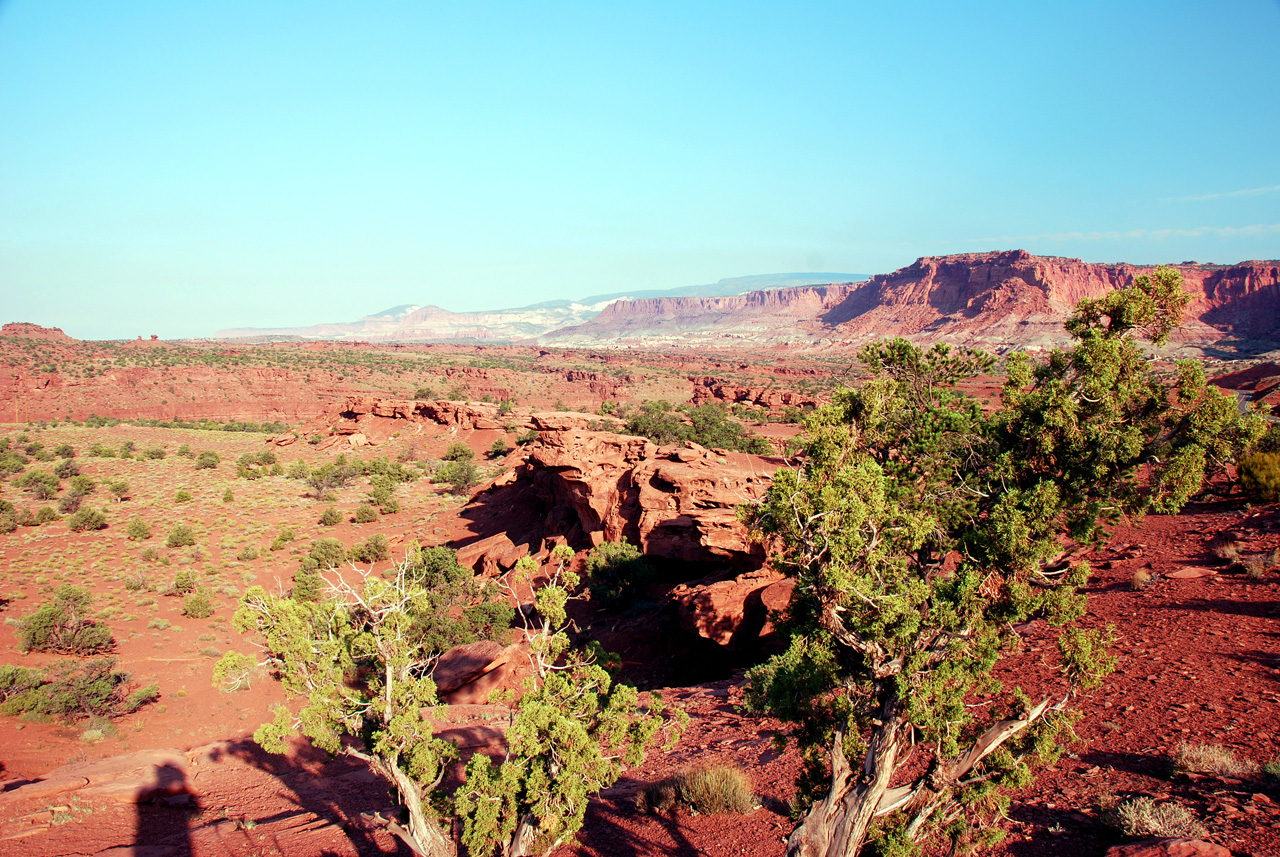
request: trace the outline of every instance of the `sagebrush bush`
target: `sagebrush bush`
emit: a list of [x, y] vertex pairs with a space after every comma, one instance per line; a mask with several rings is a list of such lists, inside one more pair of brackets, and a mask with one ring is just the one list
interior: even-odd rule
[[230, 693], [250, 688], [252, 671], [257, 664], [251, 656], [234, 651], [227, 651], [215, 666], [213, 672], [213, 686], [225, 692]]
[[176, 524], [169, 531], [166, 540], [166, 545], [171, 548], [194, 545], [196, 542], [196, 536], [194, 530], [189, 525], [183, 524]]
[[129, 522], [126, 532], [129, 539], [135, 541], [139, 541], [148, 539], [152, 537], [152, 529], [146, 521], [139, 517], [135, 517]]
[[362, 503], [357, 508], [353, 517], [354, 522], [359, 523], [368, 523], [376, 521], [379, 515], [376, 509], [371, 505], [367, 503]]
[[216, 469], [220, 462], [220, 457], [215, 451], [204, 451], [197, 456], [195, 462], [196, 469]]
[[187, 490], [184, 489], [177, 491], [174, 498], [176, 503], [187, 503], [192, 501], [192, 494]]
[[637, 795], [637, 808], [643, 812], [666, 812], [678, 805], [687, 807], [701, 814], [714, 814], [728, 812], [740, 814], [749, 813], [755, 804], [750, 782], [741, 770], [732, 766], [720, 765], [697, 767], [645, 787]]
[[469, 461], [474, 457], [474, 453], [466, 443], [462, 441], [455, 441], [450, 443], [443, 455], [443, 459], [449, 461]]
[[111, 649], [115, 642], [108, 627], [94, 621], [91, 615], [92, 595], [85, 589], [65, 584], [57, 590], [52, 602], [43, 605], [20, 620], [17, 634], [19, 646], [22, 651], [52, 652], [85, 656], [102, 653]]
[[351, 560], [357, 562], [371, 563], [385, 560], [390, 558], [390, 550], [388, 541], [385, 535], [378, 533], [371, 536], [366, 542], [353, 546], [350, 553]]
[[1102, 817], [1103, 822], [1117, 829], [1125, 836], [1134, 838], [1157, 837], [1200, 838], [1208, 833], [1202, 823], [1185, 807], [1171, 802], [1157, 803], [1148, 795], [1126, 800], [1104, 811]]
[[201, 588], [193, 592], [184, 598], [181, 614], [190, 618], [202, 619], [213, 615], [215, 608], [212, 598], [208, 590]]
[[102, 511], [86, 507], [76, 510], [67, 520], [69, 530], [76, 532], [82, 532], [103, 529], [107, 527], [107, 515]]
[[94, 717], [110, 719], [128, 714], [159, 698], [158, 686], [154, 684], [141, 688], [132, 683], [128, 673], [117, 671], [115, 658], [101, 657], [83, 663], [63, 662], [42, 670], [0, 666], [0, 715], [12, 716], [25, 713], [59, 717], [69, 720]]
[[1238, 465], [1239, 480], [1245, 493], [1269, 503], [1280, 499], [1280, 452], [1256, 452], [1241, 459]]
[[1173, 773], [1190, 773], [1214, 776], [1236, 777], [1250, 773], [1252, 766], [1240, 760], [1228, 749], [1219, 745], [1207, 744], [1192, 744], [1182, 743], [1169, 756], [1169, 765]]
[[449, 485], [451, 493], [458, 495], [463, 494], [480, 480], [480, 470], [469, 460], [452, 460], [446, 462], [437, 469], [435, 479]]
[[235, 558], [240, 561], [250, 561], [255, 559], [258, 557], [259, 553], [256, 547], [250, 545], [243, 548], [237, 553]]
[[187, 568], [176, 572], [172, 583], [171, 590], [172, 594], [186, 594], [194, 591], [197, 583], [195, 573]]
[[291, 527], [284, 527], [277, 535], [269, 547], [270, 551], [278, 551], [284, 549], [290, 543], [296, 539], [296, 535], [294, 531]]

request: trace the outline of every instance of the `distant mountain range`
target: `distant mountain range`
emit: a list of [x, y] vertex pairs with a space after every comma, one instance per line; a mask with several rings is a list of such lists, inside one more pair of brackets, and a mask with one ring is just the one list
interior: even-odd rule
[[351, 321], [292, 328], [237, 328], [218, 331], [213, 338], [261, 341], [298, 340], [335, 340], [385, 342], [466, 342], [496, 344], [533, 341], [556, 330], [584, 324], [614, 302], [659, 298], [734, 296], [757, 290], [865, 280], [868, 276], [860, 274], [807, 272], [758, 275], [722, 279], [716, 283], [663, 290], [645, 290], [594, 295], [577, 300], [553, 300], [524, 307], [477, 312], [452, 312], [435, 306], [401, 305]]
[[[1000, 352], [1013, 348], [1046, 349], [1067, 342], [1063, 324], [1081, 298], [1095, 298], [1128, 285], [1155, 266], [1089, 263], [1069, 258], [1036, 256], [1022, 250], [923, 257], [894, 272], [872, 276], [828, 273], [783, 274], [737, 278], [683, 289], [594, 296], [577, 301], [554, 301], [523, 308], [480, 313], [453, 313], [434, 307], [401, 306], [349, 323], [287, 329], [222, 331], [219, 337], [540, 344], [583, 348], [781, 348], [846, 351], [873, 339], [896, 335], [923, 342], [942, 341]], [[1235, 355], [1280, 349], [1280, 260], [1221, 265], [1185, 262], [1174, 265], [1193, 299], [1174, 342], [1191, 353]]]

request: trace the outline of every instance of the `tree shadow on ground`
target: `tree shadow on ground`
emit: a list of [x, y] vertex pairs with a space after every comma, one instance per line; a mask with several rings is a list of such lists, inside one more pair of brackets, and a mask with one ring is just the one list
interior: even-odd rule
[[373, 832], [382, 825], [373, 819], [378, 812], [382, 818], [396, 820], [398, 811], [390, 796], [387, 784], [371, 772], [367, 765], [356, 760], [339, 757], [335, 758], [309, 744], [298, 745], [288, 755], [268, 753], [250, 739], [223, 743], [208, 755], [214, 762], [229, 757], [271, 775], [283, 786], [278, 795], [298, 809], [251, 819], [259, 825], [287, 819], [301, 812], [312, 814], [339, 827], [362, 857], [414, 857], [413, 851], [404, 843], [388, 833], [384, 840], [394, 843], [394, 849], [388, 852], [377, 840]]
[[[670, 857], [699, 857], [702, 853], [689, 839], [682, 828], [680, 814], [676, 812], [642, 815], [630, 805], [631, 798], [620, 796], [612, 799], [592, 801], [589, 806], [583, 828], [576, 837], [578, 846], [590, 854], [612, 857], [638, 857], [658, 854]], [[652, 822], [656, 822], [666, 836], [658, 835], [654, 830]]]
[[1150, 605], [1154, 609], [1177, 610], [1243, 616], [1267, 619], [1273, 619], [1280, 615], [1280, 600], [1264, 600], [1252, 601], [1240, 599], [1216, 598], [1200, 598], [1175, 601], [1168, 603], [1155, 603]]

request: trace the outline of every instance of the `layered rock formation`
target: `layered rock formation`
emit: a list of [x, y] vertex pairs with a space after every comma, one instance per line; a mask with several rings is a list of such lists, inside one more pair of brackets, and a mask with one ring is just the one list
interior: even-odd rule
[[[674, 298], [616, 302], [590, 321], [546, 335], [542, 341], [559, 344], [649, 347], [668, 345], [711, 347], [760, 345], [842, 350], [885, 336], [901, 336], [920, 341], [944, 341], [994, 349], [1054, 347], [1068, 340], [1062, 324], [1078, 301], [1130, 285], [1136, 276], [1154, 270], [1154, 266], [1087, 263], [1077, 259], [1037, 256], [1018, 251], [925, 257], [892, 273], [875, 276], [863, 283], [784, 289], [726, 298]], [[1280, 344], [1280, 261], [1250, 262], [1226, 266], [1189, 263], [1175, 264], [1193, 298], [1184, 327], [1175, 340], [1186, 346], [1204, 347], [1228, 338], [1243, 340], [1252, 347]]]
[[752, 541], [736, 513], [738, 504], [761, 497], [778, 462], [774, 459], [703, 448], [691, 443], [659, 446], [644, 438], [575, 428], [547, 428], [540, 431], [538, 440], [527, 447], [514, 467], [463, 512], [476, 536], [458, 542], [460, 562], [491, 572], [511, 567], [524, 554], [544, 555], [556, 542], [584, 548], [607, 541], [626, 540], [640, 547], [647, 556], [668, 560], [756, 570], [765, 562], [764, 546]]

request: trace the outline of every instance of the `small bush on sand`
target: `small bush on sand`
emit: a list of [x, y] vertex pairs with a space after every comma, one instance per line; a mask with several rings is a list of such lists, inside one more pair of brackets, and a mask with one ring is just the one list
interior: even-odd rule
[[290, 527], [283, 527], [268, 548], [272, 551], [278, 551], [284, 549], [287, 545], [296, 540], [296, 532]]
[[0, 715], [11, 716], [22, 714], [54, 716], [69, 720], [91, 717], [112, 718], [126, 715], [159, 698], [158, 686], [154, 684], [140, 688], [130, 681], [129, 673], [115, 671], [116, 659], [102, 656], [82, 663], [65, 662], [43, 669], [0, 666]]
[[98, 654], [109, 650], [115, 644], [109, 628], [94, 621], [91, 617], [92, 596], [87, 590], [65, 584], [56, 591], [52, 602], [43, 605], [20, 621], [17, 632], [19, 647], [22, 651], [51, 652], [84, 656]]
[[1169, 758], [1169, 766], [1172, 773], [1188, 773], [1224, 777], [1233, 777], [1249, 774], [1253, 767], [1241, 761], [1228, 749], [1219, 745], [1205, 744], [1188, 744], [1184, 743], [1175, 749]]
[[220, 464], [220, 457], [215, 451], [203, 451], [196, 458], [195, 465], [196, 469], [214, 469]]
[[187, 596], [183, 601], [182, 614], [190, 618], [202, 619], [213, 615], [215, 609], [212, 599], [208, 590], [201, 588]]
[[252, 671], [256, 665], [251, 656], [235, 651], [228, 651], [216, 664], [213, 671], [213, 686], [228, 693], [250, 689]]
[[353, 562], [371, 563], [385, 560], [390, 558], [389, 544], [384, 534], [378, 533], [370, 537], [366, 542], [353, 546], [350, 552], [350, 557]]
[[368, 523], [376, 521], [379, 516], [377, 510], [371, 505], [367, 503], [362, 503], [356, 509], [353, 519], [355, 523]]
[[1206, 829], [1192, 813], [1181, 805], [1169, 802], [1157, 803], [1147, 795], [1123, 801], [1115, 806], [1105, 810], [1102, 815], [1103, 822], [1120, 831], [1124, 836], [1136, 838], [1157, 837], [1179, 837], [1198, 838], [1206, 835]]
[[67, 519], [69, 529], [75, 532], [81, 532], [105, 529], [107, 525], [107, 517], [103, 511], [86, 507], [78, 510]]
[[741, 770], [733, 766], [720, 765], [693, 768], [643, 788], [637, 795], [637, 808], [643, 812], [666, 813], [677, 805], [687, 807], [701, 814], [714, 814], [727, 812], [739, 814], [750, 812], [754, 805], [754, 798], [749, 780]]
[[194, 591], [196, 587], [196, 580], [195, 573], [187, 568], [176, 572], [170, 590], [170, 594], [176, 595], [181, 594], [185, 595]]
[[171, 548], [194, 545], [196, 541], [194, 530], [189, 525], [183, 524], [176, 524], [169, 530], [166, 540], [166, 545]]
[[139, 541], [148, 539], [152, 537], [152, 530], [149, 524], [141, 518], [135, 517], [129, 523], [126, 531], [129, 539], [135, 541]]

